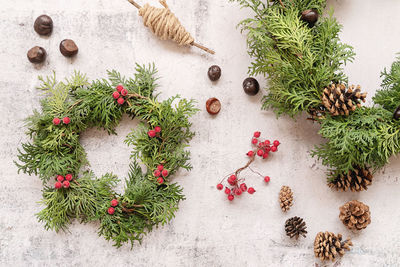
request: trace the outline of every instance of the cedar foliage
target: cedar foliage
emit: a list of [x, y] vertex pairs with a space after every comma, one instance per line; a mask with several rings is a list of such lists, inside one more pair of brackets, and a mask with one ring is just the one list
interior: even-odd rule
[[[46, 207], [37, 214], [38, 219], [44, 223], [46, 229], [58, 231], [67, 229], [71, 220], [78, 219], [83, 222], [100, 221], [99, 234], [112, 241], [118, 247], [127, 242], [141, 241], [143, 235], [159, 224], [164, 224], [173, 218], [179, 202], [184, 199], [181, 186], [170, 181], [170, 177], [180, 168], [188, 170], [192, 168], [189, 162], [190, 154], [186, 149], [194, 133], [190, 131], [191, 124], [189, 118], [197, 112], [192, 100], [181, 99], [177, 96], [159, 102], [153, 93], [157, 85], [155, 76], [157, 72], [154, 65], [144, 66], [137, 65], [134, 78], [126, 78], [114, 70], [108, 72], [108, 79], [100, 79], [89, 83], [85, 75], [77, 72], [64, 81], [57, 81], [55, 75], [46, 78], [40, 77], [41, 85], [37, 88], [44, 92], [45, 96], [41, 101], [41, 110], [35, 110], [27, 120], [27, 134], [30, 139], [19, 149], [17, 165], [19, 170], [30, 175], [38, 175], [45, 186], [41, 203]], [[125, 187], [125, 192], [121, 195], [114, 192], [113, 188], [119, 180], [115, 175], [109, 173], [98, 178], [90, 171], [84, 171], [83, 167], [87, 167], [88, 163], [85, 152], [79, 141], [80, 134], [90, 127], [102, 128], [110, 134], [115, 134], [115, 129], [119, 124], [124, 113], [140, 120], [141, 124], [126, 137], [125, 143], [132, 147], [132, 161]], [[64, 175], [72, 173], [75, 178], [68, 189], [55, 190], [50, 180], [58, 175]], [[170, 172], [163, 185], [159, 185], [151, 172], [161, 163]], [[128, 92], [125, 105], [119, 105], [111, 95], [120, 83]], [[66, 116], [70, 117], [71, 124], [53, 125], [53, 117], [62, 118]], [[113, 198], [118, 198], [120, 204], [116, 207], [113, 216], [106, 213]], [[147, 132], [157, 126], [161, 126], [162, 130], [157, 138], [149, 138]], [[144, 171], [140, 168], [139, 163], [147, 167]]]
[[[345, 64], [352, 61], [355, 55], [352, 47], [340, 41], [339, 34], [342, 27], [333, 16], [333, 11], [323, 14], [326, 7], [326, 0], [291, 0], [273, 1], [247, 0], [230, 0], [238, 3], [243, 7], [252, 9], [254, 13], [253, 17], [243, 20], [239, 25], [243, 31], [247, 33], [248, 54], [254, 59], [249, 69], [249, 75], [264, 74], [268, 80], [267, 94], [263, 99], [263, 109], [271, 108], [279, 116], [284, 114], [293, 117], [303, 112], [313, 114], [317, 111], [324, 114], [316, 119], [321, 125], [320, 134], [326, 139], [326, 143], [316, 147], [312, 154], [323, 160], [323, 164], [328, 166], [331, 180], [341, 174], [345, 174], [356, 166], [375, 170], [385, 165], [391, 156], [400, 152], [400, 126], [398, 121], [393, 120], [392, 115], [395, 109], [400, 103], [400, 58], [393, 64], [391, 70], [384, 70], [382, 88], [373, 99], [377, 105], [357, 109], [348, 116], [330, 116], [322, 104], [321, 98], [324, 90], [330, 84], [342, 83], [347, 85], [347, 77], [342, 70]], [[301, 20], [301, 12], [308, 9], [316, 9], [320, 15], [316, 24], [311, 28]]]

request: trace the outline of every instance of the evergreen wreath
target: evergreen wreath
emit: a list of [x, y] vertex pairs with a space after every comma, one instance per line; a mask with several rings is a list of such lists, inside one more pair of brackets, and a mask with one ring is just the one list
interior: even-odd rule
[[360, 106], [365, 100], [366, 94], [361, 92], [360, 87], [348, 86], [348, 80], [342, 68], [345, 64], [352, 61], [355, 55], [352, 46], [341, 43], [339, 33], [342, 27], [333, 16], [333, 11], [322, 17], [326, 4], [326, 0], [278, 0], [274, 1], [248, 0], [229, 0], [238, 2], [242, 7], [251, 8], [255, 13], [254, 17], [243, 20], [239, 25], [247, 34], [248, 53], [254, 60], [249, 68], [249, 74], [254, 75], [262, 74], [267, 77], [268, 83], [267, 95], [263, 97], [263, 109], [271, 108], [278, 115], [287, 115], [294, 117], [303, 112], [309, 113], [311, 119], [319, 123], [321, 127], [319, 133], [326, 139], [326, 143], [316, 146], [311, 154], [322, 160], [322, 163], [328, 167], [328, 185], [336, 189], [358, 191], [365, 190], [372, 181], [372, 173], [387, 164], [391, 156], [400, 152], [400, 109], [396, 107], [400, 104], [400, 57], [392, 66], [391, 70], [382, 72], [383, 81], [382, 88], [373, 98], [375, 104], [371, 107]]
[[[57, 82], [55, 75], [45, 78], [39, 76], [42, 85], [38, 89], [43, 90], [46, 96], [41, 102], [41, 111], [35, 110], [27, 120], [28, 134], [32, 141], [22, 144], [16, 164], [21, 171], [30, 175], [38, 175], [44, 184], [42, 204], [46, 207], [37, 214], [38, 220], [45, 223], [45, 228], [57, 231], [66, 230], [72, 219], [78, 219], [84, 223], [96, 220], [100, 221], [99, 235], [104, 236], [106, 240], [112, 240], [118, 248], [125, 242], [140, 241], [145, 233], [160, 224], [164, 224], [172, 219], [180, 201], [184, 199], [181, 186], [171, 182], [171, 177], [180, 167], [190, 171], [188, 143], [194, 135], [190, 130], [191, 124], [188, 119], [197, 112], [193, 100], [180, 99], [177, 95], [159, 103], [153, 92], [156, 87], [156, 70], [154, 65], [144, 66], [137, 65], [134, 78], [125, 78], [114, 70], [108, 72], [108, 79], [95, 80], [90, 84], [85, 75], [77, 72], [65, 81]], [[119, 124], [124, 113], [133, 118], [138, 118], [141, 122], [137, 128], [127, 135], [125, 143], [133, 147], [131, 155], [132, 161], [123, 194], [119, 194], [113, 190], [119, 179], [110, 172], [97, 179], [93, 172], [84, 167], [88, 164], [85, 151], [79, 141], [80, 133], [91, 127], [103, 128], [110, 134], [115, 134], [115, 128]], [[49, 186], [50, 179], [57, 179], [55, 186]], [[142, 171], [140, 164], [148, 170]]]

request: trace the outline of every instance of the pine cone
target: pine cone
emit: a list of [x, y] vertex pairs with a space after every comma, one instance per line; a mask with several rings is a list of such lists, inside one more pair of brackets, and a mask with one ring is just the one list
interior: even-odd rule
[[296, 217], [289, 218], [285, 223], [285, 227], [286, 235], [290, 237], [291, 238], [296, 237], [297, 240], [300, 235], [304, 236], [305, 238], [307, 233], [306, 228], [306, 224], [302, 218], [296, 216]]
[[345, 225], [351, 230], [361, 230], [366, 228], [371, 222], [369, 207], [363, 203], [356, 200], [354, 200], [346, 203], [339, 208], [340, 212], [339, 218], [343, 223]]
[[364, 102], [366, 97], [367, 93], [361, 93], [360, 86], [354, 87], [356, 86], [352, 85], [347, 90], [345, 84], [332, 84], [324, 89], [322, 99], [323, 104], [326, 108], [333, 116], [342, 115], [349, 115], [350, 112], [355, 110], [357, 107], [361, 107], [361, 101]]
[[350, 250], [350, 246], [353, 245], [350, 239], [342, 241], [342, 235], [340, 234], [336, 235], [333, 233], [325, 231], [325, 233], [319, 232], [316, 237], [314, 243], [314, 251], [315, 257], [319, 258], [322, 261], [328, 260], [332, 260], [332, 261], [336, 260], [338, 256], [343, 256], [346, 250]]
[[347, 174], [341, 174], [337, 176], [334, 180], [328, 183], [328, 186], [335, 189], [339, 191], [346, 191], [350, 189], [353, 192], [367, 190], [367, 188], [372, 182], [373, 176], [369, 169], [365, 168], [355, 167], [354, 170], [349, 170]]
[[287, 186], [282, 186], [282, 187], [279, 194], [279, 199], [281, 208], [283, 212], [284, 212], [288, 211], [293, 204], [293, 193], [291, 189]]

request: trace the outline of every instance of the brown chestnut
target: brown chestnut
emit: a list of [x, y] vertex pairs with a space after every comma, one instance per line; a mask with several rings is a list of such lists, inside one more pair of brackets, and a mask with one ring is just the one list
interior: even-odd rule
[[221, 108], [221, 104], [219, 100], [216, 98], [211, 98], [207, 100], [206, 105], [207, 112], [212, 115], [215, 115], [219, 113]]
[[28, 51], [27, 56], [30, 62], [33, 63], [41, 63], [45, 61], [47, 53], [46, 52], [44, 48], [37, 46], [35, 46]]
[[49, 35], [52, 33], [53, 27], [53, 22], [51, 18], [47, 15], [41, 15], [35, 20], [34, 25], [34, 30], [40, 35]]
[[313, 9], [309, 9], [304, 11], [301, 13], [301, 20], [302, 20], [307, 23], [311, 27], [315, 26], [314, 25], [317, 21], [319, 17], [319, 15], [317, 11]]
[[398, 106], [393, 115], [393, 119], [398, 120], [400, 119], [400, 106]]
[[210, 67], [208, 71], [208, 76], [211, 81], [217, 81], [221, 76], [221, 68], [219, 66], [215, 65], [214, 65]]
[[71, 57], [77, 54], [78, 52], [78, 48], [74, 41], [70, 39], [64, 39], [64, 40], [60, 42], [60, 50], [61, 54], [67, 57]]
[[260, 87], [258, 82], [255, 78], [249, 77], [244, 80], [242, 85], [244, 90], [246, 94], [253, 96], [257, 94], [259, 91]]

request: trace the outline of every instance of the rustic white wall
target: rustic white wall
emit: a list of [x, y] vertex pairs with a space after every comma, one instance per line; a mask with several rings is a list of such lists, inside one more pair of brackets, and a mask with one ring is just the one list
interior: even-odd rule
[[[295, 266], [322, 266], [313, 256], [313, 241], [317, 232], [327, 230], [353, 237], [354, 247], [338, 264], [342, 266], [398, 266], [400, 246], [399, 175], [400, 159], [395, 159], [377, 175], [373, 185], [368, 191], [359, 194], [333, 192], [325, 184], [324, 166], [309, 156], [308, 151], [317, 143], [322, 141], [317, 134], [318, 127], [301, 117], [295, 122], [287, 118], [277, 120], [271, 111], [260, 111], [261, 92], [257, 97], [247, 97], [240, 88], [251, 59], [246, 54], [245, 36], [235, 29], [236, 24], [251, 13], [226, 0], [167, 1], [179, 18], [199, 42], [216, 50], [216, 56], [208, 55], [197, 49], [177, 47], [174, 43], [160, 41], [144, 28], [135, 8], [124, 0], [65, 0], [0, 0], [0, 111], [1, 115], [0, 162], [0, 266]], [[171, 223], [152, 232], [144, 240], [142, 245], [126, 246], [118, 250], [102, 238], [97, 237], [95, 224], [83, 225], [74, 222], [68, 234], [48, 232], [37, 221], [34, 214], [39, 211], [42, 185], [38, 178], [19, 174], [13, 162], [17, 154], [16, 148], [25, 140], [23, 120], [38, 104], [41, 94], [35, 89], [38, 75], [50, 74], [53, 69], [61, 79], [78, 68], [92, 79], [105, 76], [106, 70], [114, 68], [127, 75], [132, 74], [135, 62], [142, 63], [155, 62], [159, 70], [161, 98], [177, 94], [198, 100], [198, 107], [202, 109], [193, 120], [197, 135], [191, 143], [193, 169], [191, 173], [181, 172], [175, 179], [184, 186], [187, 198]], [[352, 83], [361, 84], [371, 97], [380, 84], [379, 71], [390, 65], [400, 48], [400, 1], [394, 0], [331, 0], [328, 5], [335, 7], [337, 19], [344, 24], [343, 40], [355, 47], [358, 59], [346, 68]], [[264, 136], [281, 140], [280, 151], [264, 163], [256, 162], [255, 167], [272, 178], [268, 186], [249, 173], [247, 183], [255, 186], [257, 193], [252, 196], [245, 195], [231, 204], [214, 188], [220, 178], [246, 162], [244, 154], [250, 147], [249, 139], [255, 130], [260, 130]], [[129, 150], [121, 141], [136, 123], [125, 118], [118, 129], [118, 136], [108, 136], [105, 132], [94, 130], [87, 131], [82, 139], [94, 172], [99, 175], [111, 171], [122, 177], [128, 172]], [[358, 199], [369, 205], [372, 211], [372, 224], [360, 234], [350, 233], [338, 219], [338, 207], [351, 199]], [[288, 239], [284, 233], [283, 225], [288, 216], [304, 216], [308, 226], [308, 238], [296, 242]], [[42, 38], [33, 31], [33, 23], [36, 17], [45, 12], [54, 20], [54, 31], [50, 38]], [[295, 195], [295, 205], [286, 215], [278, 207], [277, 197], [279, 189], [284, 184], [292, 187]], [[48, 59], [42, 68], [35, 68], [26, 58], [26, 51], [34, 45], [44, 46], [48, 53]], [[64, 38], [74, 39], [79, 47], [79, 55], [74, 59], [66, 59], [59, 53], [58, 44]], [[204, 110], [205, 101], [213, 95], [222, 101], [222, 111], [217, 117], [210, 117]], [[208, 67], [213, 64], [221, 65], [223, 73], [222, 77], [215, 85], [209, 81], [206, 74]]]

